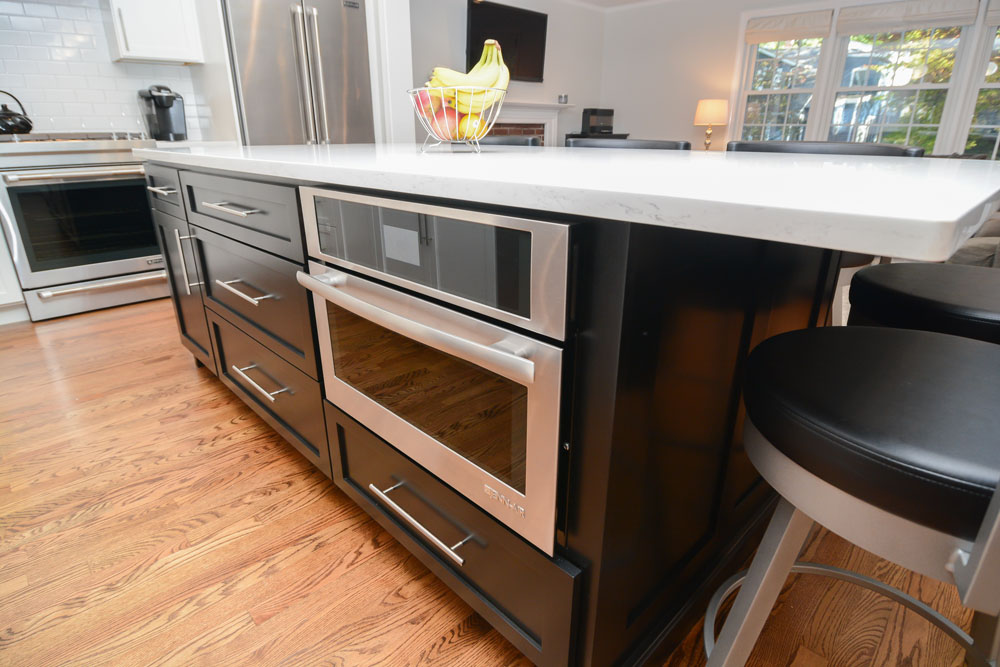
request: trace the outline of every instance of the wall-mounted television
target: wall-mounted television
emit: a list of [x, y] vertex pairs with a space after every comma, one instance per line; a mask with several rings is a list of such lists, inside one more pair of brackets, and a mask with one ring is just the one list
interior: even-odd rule
[[504, 60], [510, 70], [512, 80], [535, 82], [543, 82], [545, 48], [547, 25], [547, 14], [508, 6], [492, 2], [469, 0], [468, 6], [467, 53], [467, 68], [471, 69], [480, 58], [484, 41], [491, 38], [497, 40], [501, 46]]

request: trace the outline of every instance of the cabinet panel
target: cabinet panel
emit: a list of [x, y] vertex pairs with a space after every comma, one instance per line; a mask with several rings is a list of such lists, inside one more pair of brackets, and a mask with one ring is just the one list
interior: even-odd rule
[[[334, 470], [334, 481], [537, 665], [571, 665], [573, 620], [580, 569], [560, 557], [549, 558], [520, 538], [333, 405], [324, 401]], [[425, 536], [421, 528], [442, 542], [437, 545]]]
[[145, 169], [147, 185], [147, 190], [152, 208], [174, 216], [181, 219], [186, 219], [181, 192], [181, 188], [178, 171], [172, 168], [151, 164], [146, 164]]
[[168, 276], [168, 281], [182, 343], [191, 351], [194, 356], [212, 372], [217, 374], [202, 298], [202, 285], [197, 273], [195, 256], [187, 222], [153, 209], [153, 220]]
[[299, 263], [304, 262], [301, 225], [296, 190], [290, 187], [198, 173], [183, 170], [180, 174], [185, 205], [190, 222], [212, 231]]
[[322, 401], [319, 383], [273, 353], [214, 311], [206, 310], [218, 363], [220, 379], [286, 440], [329, 478], [332, 474], [326, 435]]
[[114, 59], [120, 61], [202, 63], [203, 59], [201, 41], [194, 0], [158, 0], [155, 4], [145, 0], [110, 0], [110, 23], [106, 23]]
[[271, 350], [314, 378], [318, 378], [315, 348], [309, 302], [309, 292], [298, 284], [295, 275], [301, 266], [217, 234], [192, 226], [193, 241], [197, 250], [200, 272], [204, 279], [204, 300], [206, 305], [226, 317], [240, 316], [239, 326]]

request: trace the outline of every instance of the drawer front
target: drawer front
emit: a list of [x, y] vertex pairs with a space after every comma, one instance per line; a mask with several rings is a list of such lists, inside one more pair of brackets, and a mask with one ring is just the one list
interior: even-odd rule
[[300, 263], [304, 261], [301, 225], [295, 188], [233, 178], [183, 171], [180, 175], [185, 206], [191, 222], [229, 237]]
[[156, 210], [173, 215], [182, 219], [186, 219], [179, 175], [176, 169], [153, 164], [145, 164], [145, 170], [147, 185], [147, 191], [150, 198], [151, 207]]
[[273, 353], [212, 310], [205, 309], [218, 365], [220, 379], [291, 444], [326, 475], [331, 476], [330, 460], [326, 437], [322, 402], [319, 383]]
[[324, 402], [334, 466], [334, 481], [536, 664], [566, 665], [571, 661], [573, 619], [579, 569], [564, 559], [544, 555], [328, 402]]
[[203, 292], [206, 305], [226, 317], [240, 316], [239, 325], [268, 348], [312, 377], [318, 378], [315, 348], [309, 306], [309, 292], [297, 283], [295, 275], [301, 266], [209, 231], [193, 227], [200, 269], [204, 284]]

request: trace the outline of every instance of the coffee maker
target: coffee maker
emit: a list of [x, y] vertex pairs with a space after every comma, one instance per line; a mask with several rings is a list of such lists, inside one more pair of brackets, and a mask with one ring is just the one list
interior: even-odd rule
[[185, 115], [183, 97], [166, 86], [162, 85], [153, 85], [146, 89], [137, 91], [143, 103], [143, 111], [150, 136], [155, 140], [170, 141], [182, 141], [187, 139]]

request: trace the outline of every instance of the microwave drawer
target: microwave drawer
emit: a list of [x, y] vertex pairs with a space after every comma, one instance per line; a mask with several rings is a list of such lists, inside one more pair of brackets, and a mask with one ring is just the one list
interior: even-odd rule
[[563, 558], [550, 558], [521, 539], [333, 405], [325, 401], [330, 449], [334, 460], [334, 481], [438, 576], [537, 665], [569, 665], [575, 600], [580, 570]]
[[211, 310], [205, 309], [221, 380], [252, 409], [304, 456], [327, 476], [331, 476], [330, 457], [326, 439], [325, 426], [319, 383], [273, 353], [221, 316]]
[[256, 247], [300, 263], [304, 261], [302, 234], [295, 188], [290, 187], [187, 171], [181, 171], [180, 177], [183, 188], [184, 201], [189, 221], [202, 227]]
[[144, 167], [151, 207], [156, 210], [173, 215], [182, 219], [186, 219], [181, 191], [181, 185], [178, 171], [172, 168], [153, 164], [146, 164]]
[[240, 317], [240, 326], [271, 350], [313, 378], [318, 378], [316, 356], [309, 307], [309, 293], [296, 282], [296, 273], [301, 266], [209, 231], [194, 227], [192, 231], [200, 264], [205, 304], [226, 317]]

